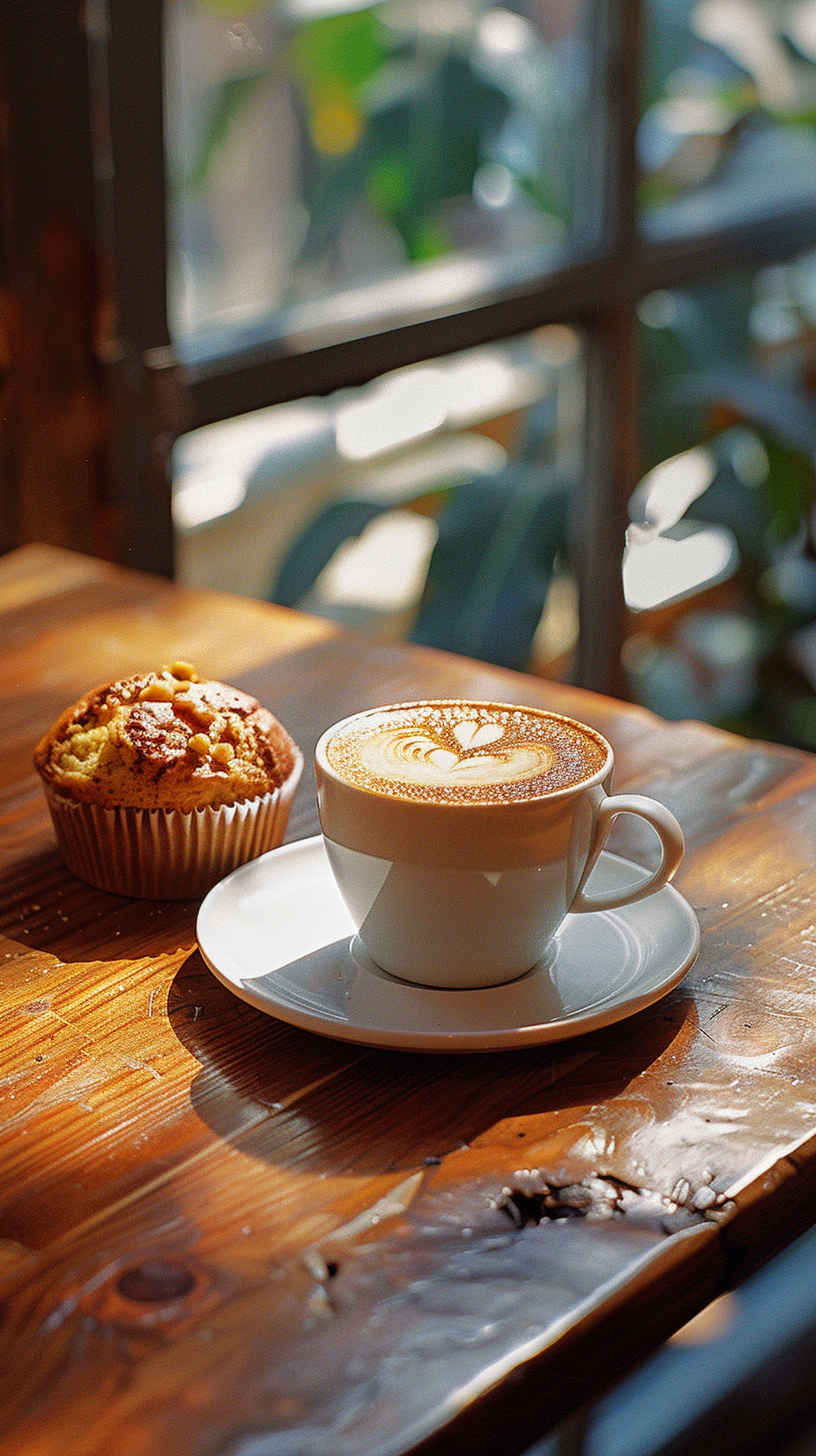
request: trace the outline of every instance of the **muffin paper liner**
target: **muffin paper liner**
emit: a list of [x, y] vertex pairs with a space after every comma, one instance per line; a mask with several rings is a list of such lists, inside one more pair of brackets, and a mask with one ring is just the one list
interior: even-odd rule
[[203, 896], [212, 886], [237, 866], [282, 843], [294, 794], [304, 763], [299, 752], [292, 772], [278, 789], [249, 800], [216, 809], [207, 807], [189, 812], [119, 807], [111, 809], [70, 800], [45, 783], [44, 787], [61, 854], [68, 868], [80, 878], [98, 888], [115, 894], [148, 899], [179, 899]]

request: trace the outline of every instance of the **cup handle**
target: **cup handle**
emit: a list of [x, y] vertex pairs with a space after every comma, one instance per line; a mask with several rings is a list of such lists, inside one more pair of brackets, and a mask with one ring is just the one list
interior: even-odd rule
[[[569, 907], [569, 913], [592, 912], [616, 908], [641, 900], [660, 889], [672, 878], [680, 863], [684, 852], [684, 837], [680, 825], [670, 810], [656, 800], [640, 795], [616, 795], [602, 799], [599, 807], [592, 846], [574, 898]], [[584, 887], [603, 847], [614, 819], [619, 813], [633, 813], [646, 820], [656, 832], [662, 847], [661, 862], [653, 874], [627, 892], [589, 897], [584, 893]]]

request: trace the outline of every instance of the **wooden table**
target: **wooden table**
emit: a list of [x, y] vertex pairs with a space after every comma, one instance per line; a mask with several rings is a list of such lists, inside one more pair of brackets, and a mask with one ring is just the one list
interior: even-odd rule
[[[0, 832], [2, 836], [2, 1213], [0, 1271], [6, 1302], [0, 1362], [0, 1451], [12, 1456], [368, 1456], [405, 1452], [517, 1452], [644, 1355], [701, 1308], [813, 1222], [816, 1154], [816, 758], [686, 723], [669, 725], [634, 707], [443, 654], [353, 638], [326, 623], [254, 602], [191, 591], [51, 549], [30, 547], [0, 560]], [[159, 665], [176, 656], [252, 691], [278, 713], [309, 756], [323, 727], [353, 709], [417, 696], [495, 697], [571, 711], [603, 730], [618, 752], [617, 786], [656, 794], [681, 818], [689, 847], [677, 884], [701, 919], [702, 953], [685, 980], [665, 999], [621, 1024], [552, 1046], [483, 1055], [440, 1056], [370, 1050], [292, 1028], [240, 1002], [209, 973], [195, 948], [195, 902], [153, 903], [110, 897], [79, 882], [62, 866], [31, 757], [32, 744], [64, 707], [94, 682]], [[299, 788], [289, 838], [317, 831], [310, 771]], [[568, 1190], [555, 1218], [540, 1190]]]

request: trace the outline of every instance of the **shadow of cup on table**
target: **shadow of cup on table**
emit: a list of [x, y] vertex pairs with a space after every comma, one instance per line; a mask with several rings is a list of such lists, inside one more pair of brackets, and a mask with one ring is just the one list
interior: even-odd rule
[[669, 1052], [693, 1039], [697, 1025], [694, 1005], [681, 989], [622, 1023], [561, 1042], [506, 1052], [447, 1054], [370, 1049], [302, 1030], [262, 1013], [236, 997], [211, 974], [197, 952], [177, 971], [168, 996], [169, 1023], [181, 1043], [202, 1065], [189, 1091], [196, 1112], [217, 1135], [239, 1144], [244, 1154], [280, 1166], [308, 1165], [330, 1175], [342, 1172], [365, 1174], [414, 1169], [480, 1140], [489, 1148], [491, 1129], [510, 1120], [529, 1120], [529, 1127], [518, 1128], [519, 1143], [578, 1120], [586, 1106], [616, 1097]]

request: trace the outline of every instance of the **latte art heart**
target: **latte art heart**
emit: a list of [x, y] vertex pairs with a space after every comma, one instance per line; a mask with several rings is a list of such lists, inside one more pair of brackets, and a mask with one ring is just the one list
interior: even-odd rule
[[464, 749], [478, 748], [496, 741], [505, 735], [505, 728], [502, 724], [488, 721], [481, 724], [472, 720], [463, 720], [455, 724], [453, 728], [453, 735]]
[[[511, 742], [502, 724], [488, 722], [483, 724], [466, 720], [452, 725], [450, 735], [461, 749], [458, 753], [439, 740], [442, 735], [418, 732], [413, 726], [385, 727], [371, 734], [360, 748], [360, 760], [365, 769], [375, 777], [404, 784], [444, 786], [450, 783], [475, 784], [499, 784], [515, 782], [546, 771], [553, 762], [553, 750], [546, 744], [520, 744]], [[494, 745], [494, 752], [480, 752], [481, 745]]]

